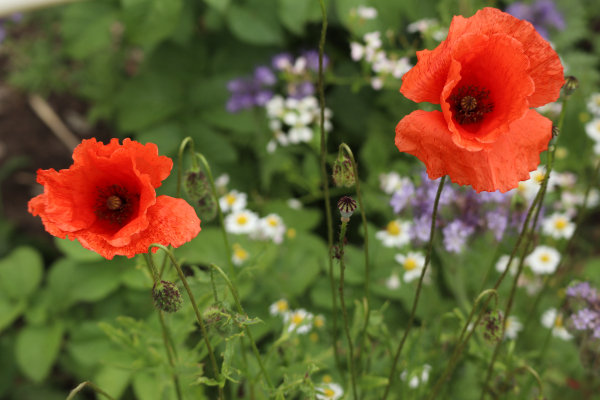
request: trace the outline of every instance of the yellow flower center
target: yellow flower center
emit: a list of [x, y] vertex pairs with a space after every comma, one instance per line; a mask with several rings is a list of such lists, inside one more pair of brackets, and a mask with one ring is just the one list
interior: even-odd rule
[[564, 229], [567, 225], [568, 221], [567, 220], [563, 218], [560, 218], [555, 221], [555, 228], [559, 230], [560, 230]]
[[242, 261], [244, 261], [248, 258], [249, 254], [247, 251], [242, 248], [238, 246], [238, 247], [235, 248], [234, 252], [234, 256], [238, 259]]
[[[599, 132], [600, 130], [600, 120], [596, 125], [596, 128]], [[600, 104], [600, 99], [599, 102]]]
[[393, 221], [388, 224], [386, 229], [389, 234], [393, 236], [395, 236], [399, 235], [401, 231], [400, 226], [400, 225], [397, 221]]
[[543, 180], [545, 175], [542, 173], [537, 173], [534, 178], [537, 183], [540, 184], [541, 184]]
[[559, 328], [563, 327], [563, 320], [562, 315], [558, 314], [555, 320], [555, 324], [554, 322], [555, 327]]
[[280, 300], [276, 302], [276, 306], [279, 311], [282, 312], [287, 311], [289, 307], [287, 301], [283, 300]]
[[549, 261], [550, 260], [550, 256], [547, 254], [542, 254], [540, 258], [541, 261], [545, 263]]
[[239, 216], [238, 215], [237, 222], [240, 225], [244, 225], [248, 222], [248, 218], [244, 215], [243, 214]]
[[294, 325], [298, 325], [299, 324], [304, 320], [304, 316], [301, 315], [297, 313], [295, 314], [294, 314], [291, 320], [291, 321]]
[[273, 227], [277, 227], [279, 224], [278, 220], [276, 218], [272, 217], [268, 219], [268, 224]]
[[286, 234], [289, 239], [293, 239], [295, 238], [297, 233], [295, 229], [291, 228], [289, 228], [286, 233]]
[[318, 328], [322, 328], [324, 325], [324, 319], [322, 318], [317, 317], [314, 322], [315, 326]]
[[405, 262], [404, 264], [404, 268], [409, 271], [414, 269], [417, 267], [417, 263], [414, 259], [410, 258], [408, 258]]
[[231, 194], [227, 194], [226, 197], [227, 204], [230, 206], [234, 204], [237, 198], [236, 196]]
[[319, 338], [318, 334], [313, 332], [313, 333], [310, 334], [309, 337], [311, 341], [316, 343], [317, 342]]
[[333, 398], [335, 394], [335, 392], [333, 390], [329, 389], [325, 389], [323, 393], [326, 396], [330, 398]]
[[329, 375], [324, 375], [322, 379], [323, 382], [327, 384], [331, 383], [332, 381], [332, 377]]

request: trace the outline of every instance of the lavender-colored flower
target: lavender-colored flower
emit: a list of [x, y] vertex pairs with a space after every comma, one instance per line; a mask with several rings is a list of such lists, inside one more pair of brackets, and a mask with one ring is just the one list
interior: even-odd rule
[[586, 330], [589, 328], [594, 329], [598, 324], [600, 327], [600, 314], [591, 310], [587, 308], [585, 308], [578, 311], [578, 313], [572, 316], [572, 320], [574, 325], [577, 330]]
[[227, 83], [227, 89], [231, 92], [231, 96], [226, 105], [226, 109], [231, 113], [233, 113], [256, 106], [264, 106], [273, 96], [273, 92], [265, 87], [271, 86], [276, 83], [276, 77], [268, 67], [260, 66], [256, 68], [254, 76], [250, 78], [238, 78], [231, 80]]
[[600, 325], [598, 326], [594, 329], [593, 337], [599, 339], [600, 339]]
[[461, 253], [468, 237], [473, 233], [475, 229], [471, 226], [466, 225], [460, 220], [455, 220], [450, 223], [445, 227], [443, 229], [443, 233], [444, 237], [443, 242], [445, 247], [448, 252]]
[[486, 216], [487, 227], [492, 231], [496, 240], [500, 242], [506, 229], [508, 221], [508, 216], [506, 211], [502, 208], [498, 208], [497, 210], [488, 212]]
[[431, 223], [432, 225], [431, 215], [424, 214], [419, 217], [414, 219], [414, 223], [411, 230], [411, 237], [415, 240], [419, 242], [425, 242], [429, 241], [431, 230]]
[[575, 284], [571, 284], [566, 291], [567, 296], [574, 297], [578, 297], [584, 300], [591, 302], [595, 302], [598, 298], [596, 289], [590, 286], [589, 282], [586, 281]]
[[24, 17], [23, 13], [15, 13], [10, 16], [12, 17], [10, 17], [13, 22], [18, 23], [22, 21]]
[[[306, 64], [309, 69], [317, 73], [319, 69], [319, 52], [316, 50], [309, 50], [302, 53], [302, 55], [306, 60]], [[323, 53], [323, 71], [327, 68], [329, 64], [329, 60], [327, 55]]]
[[293, 84], [288, 86], [288, 90], [290, 97], [300, 100], [306, 97], [312, 96], [315, 92], [315, 88], [311, 81], [305, 81], [298, 84]]
[[289, 68], [293, 65], [294, 60], [291, 54], [287, 53], [282, 53], [273, 57], [272, 61], [272, 65], [276, 70], [283, 71]]
[[482, 203], [503, 203], [507, 201], [512, 196], [508, 193], [503, 193], [498, 190], [499, 191], [491, 192], [481, 192], [477, 194], [477, 195]]
[[402, 179], [402, 187], [398, 190], [394, 192], [390, 201], [390, 206], [392, 206], [394, 213], [398, 214], [408, 205], [411, 199], [415, 192], [415, 188], [412, 182], [407, 178]]
[[261, 90], [256, 93], [256, 94], [254, 98], [256, 105], [263, 107], [273, 96], [274, 95], [272, 91], [268, 90]]
[[[412, 198], [411, 203], [415, 209], [415, 210], [418, 215], [425, 214], [430, 214], [432, 213], [439, 184], [441, 178], [434, 180], [429, 179], [425, 171], [422, 171], [421, 176], [421, 184], [415, 191], [415, 196]], [[454, 199], [454, 191], [452, 187], [446, 184], [442, 191], [439, 202], [439, 206], [448, 205]]]
[[564, 30], [566, 25], [563, 16], [557, 9], [555, 3], [551, 0], [538, 0], [529, 5], [520, 2], [516, 2], [507, 7], [505, 11], [517, 18], [531, 22], [534, 26], [539, 34], [546, 39], [549, 37], [548, 28], [554, 28], [558, 30]]
[[271, 86], [275, 84], [277, 80], [271, 69], [265, 66], [260, 66], [255, 69], [254, 77], [256, 82], [263, 85], [267, 86]]

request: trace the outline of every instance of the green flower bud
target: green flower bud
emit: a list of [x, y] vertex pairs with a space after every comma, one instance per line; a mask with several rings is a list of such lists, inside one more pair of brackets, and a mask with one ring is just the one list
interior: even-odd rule
[[156, 308], [163, 311], [171, 313], [176, 312], [181, 308], [183, 301], [180, 293], [177, 287], [174, 283], [167, 281], [160, 281], [154, 285], [151, 294]]
[[189, 170], [184, 177], [184, 189], [188, 197], [197, 207], [202, 218], [207, 220], [211, 220], [216, 216], [217, 210], [217, 205], [211, 189], [210, 184], [203, 172]]
[[215, 304], [214, 304], [205, 310], [202, 317], [207, 329], [213, 329], [223, 336], [228, 335], [231, 331], [233, 326], [232, 321], [233, 323], [231, 312], [227, 303], [225, 302], [220, 302]]
[[340, 154], [336, 160], [333, 165], [333, 181], [336, 187], [340, 187], [344, 186], [346, 187], [350, 187], [354, 186], [355, 182], [355, 178], [351, 162], [349, 158]]
[[565, 94], [565, 95], [569, 96], [570, 95], [578, 88], [579, 84], [579, 83], [578, 79], [573, 76], [566, 76], [565, 79], [565, 85], [563, 86]]
[[493, 345], [499, 342], [502, 338], [502, 332], [503, 316], [500, 311], [488, 311], [485, 315], [480, 323], [480, 325], [482, 328], [484, 340]]

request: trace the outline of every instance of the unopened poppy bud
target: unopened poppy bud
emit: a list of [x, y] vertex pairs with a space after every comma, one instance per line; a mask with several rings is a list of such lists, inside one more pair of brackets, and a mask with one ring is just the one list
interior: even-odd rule
[[501, 340], [502, 336], [502, 331], [503, 317], [501, 312], [497, 311], [491, 311], [487, 312], [480, 323], [483, 331], [483, 336], [486, 341], [491, 344], [496, 344]]
[[226, 335], [230, 333], [233, 325], [230, 322], [232, 317], [229, 308], [221, 303], [218, 303], [211, 306], [205, 310], [202, 317], [207, 329], [215, 329], [218, 333], [222, 335]]
[[566, 76], [565, 79], [566, 82], [564, 86], [564, 91], [567, 96], [571, 95], [578, 87], [579, 83], [578, 79], [573, 76]]
[[160, 310], [171, 313], [176, 312], [181, 308], [183, 301], [180, 293], [177, 287], [174, 283], [167, 281], [160, 281], [155, 284], [151, 292], [155, 307]]
[[212, 220], [216, 215], [217, 207], [216, 201], [211, 191], [210, 184], [202, 171], [189, 171], [185, 174], [184, 181], [184, 189], [189, 199], [197, 205], [200, 214], [203, 219]]
[[558, 137], [560, 133], [560, 129], [557, 127], [553, 125], [552, 128], [552, 138], [554, 138]]
[[336, 160], [333, 165], [333, 181], [336, 187], [341, 187], [343, 186], [348, 187], [352, 187], [355, 183], [355, 178], [351, 162], [349, 158], [341, 154]]
[[343, 196], [338, 202], [338, 209], [340, 210], [342, 217], [348, 219], [353, 213], [357, 206], [356, 201], [351, 198], [347, 196]]

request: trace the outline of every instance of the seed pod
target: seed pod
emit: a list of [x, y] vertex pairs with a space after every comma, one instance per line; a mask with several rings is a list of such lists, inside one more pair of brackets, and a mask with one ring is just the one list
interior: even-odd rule
[[485, 315], [480, 323], [480, 325], [483, 331], [483, 336], [486, 341], [490, 344], [495, 344], [499, 342], [502, 338], [502, 332], [503, 316], [501, 312], [497, 311], [488, 311]]
[[202, 171], [195, 171], [189, 170], [184, 177], [184, 189], [190, 201], [198, 207], [201, 217], [207, 220], [211, 220], [216, 216], [217, 208], [216, 201], [211, 190], [210, 184]]
[[579, 84], [579, 83], [578, 79], [573, 76], [566, 76], [565, 79], [565, 85], [563, 86], [565, 94], [565, 95], [569, 96], [570, 95], [578, 88]]
[[350, 187], [354, 186], [355, 182], [355, 178], [351, 162], [349, 158], [340, 154], [336, 160], [333, 165], [333, 181], [336, 187], [340, 187], [344, 186], [346, 187]]
[[357, 206], [357, 205], [356, 201], [351, 198], [352, 197], [344, 196], [338, 202], [338, 209], [340, 210], [342, 217], [348, 219], [353, 213]]
[[177, 312], [181, 307], [183, 303], [182, 297], [177, 287], [174, 283], [167, 281], [160, 281], [154, 285], [151, 294], [156, 308], [170, 313]]

